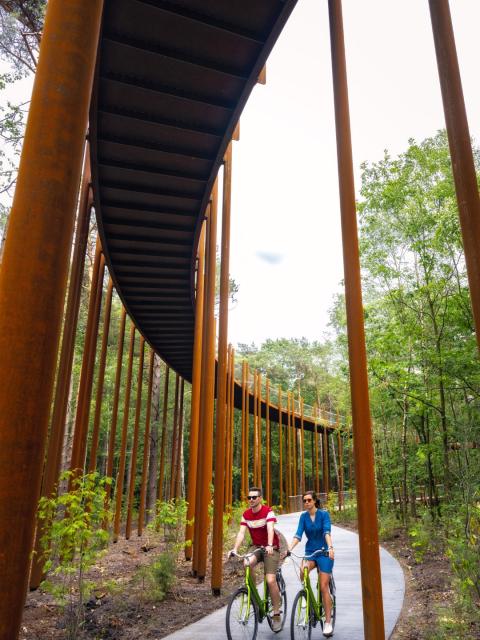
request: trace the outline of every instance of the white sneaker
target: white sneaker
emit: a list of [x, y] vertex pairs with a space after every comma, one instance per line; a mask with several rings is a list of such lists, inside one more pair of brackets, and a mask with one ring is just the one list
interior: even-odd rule
[[331, 623], [329, 623], [325, 622], [323, 628], [323, 635], [327, 637], [329, 637], [333, 635], [333, 628]]
[[282, 621], [280, 613], [278, 614], [274, 614], [272, 618], [272, 630], [276, 633], [277, 633], [282, 630]]

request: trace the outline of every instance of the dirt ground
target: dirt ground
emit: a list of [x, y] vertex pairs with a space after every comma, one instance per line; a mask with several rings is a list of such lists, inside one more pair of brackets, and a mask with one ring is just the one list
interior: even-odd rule
[[[122, 540], [110, 547], [107, 553], [90, 572], [89, 576], [99, 587], [86, 608], [84, 638], [100, 640], [153, 640], [162, 638], [177, 629], [200, 618], [225, 604], [229, 595], [241, 581], [242, 569], [230, 561], [224, 566], [224, 583], [221, 596], [216, 597], [211, 594], [209, 569], [204, 583], [200, 584], [190, 574], [190, 563], [179, 559], [175, 589], [161, 602], [149, 602], [141, 583], [132, 579], [142, 565], [151, 564], [162, 549], [161, 539], [149, 533], [148, 538], [132, 537], [130, 541]], [[437, 616], [437, 606], [452, 601], [451, 578], [447, 559], [440, 554], [426, 554], [421, 564], [416, 562], [407, 537], [400, 528], [387, 540], [382, 540], [382, 544], [400, 563], [405, 574], [406, 592], [402, 612], [391, 639], [398, 640], [430, 640]], [[65, 629], [61, 613], [50, 595], [38, 591], [28, 594], [20, 640], [65, 639]], [[472, 630], [471, 638], [480, 638], [480, 628]], [[113, 589], [104, 587], [109, 581], [115, 585]], [[147, 552], [142, 549], [146, 545], [152, 547]], [[352, 523], [348, 528], [356, 529]]]
[[[151, 564], [163, 547], [159, 537], [149, 533], [148, 538], [135, 536], [128, 540], [123, 540], [111, 545], [106, 555], [102, 557], [87, 576], [99, 586], [95, 592], [95, 596], [86, 605], [84, 637], [101, 640], [130, 640], [139, 639], [152, 640], [161, 638], [182, 626], [198, 619], [226, 603], [229, 595], [240, 581], [242, 573], [231, 561], [225, 565], [223, 594], [218, 597], [212, 596], [209, 569], [204, 583], [200, 584], [190, 574], [191, 563], [179, 559], [177, 570], [177, 580], [173, 590], [163, 601], [156, 603], [149, 601], [140, 581], [132, 579], [141, 566]], [[28, 594], [25, 609], [20, 640], [65, 639], [65, 627], [60, 610], [49, 594], [38, 590]], [[152, 546], [146, 553], [142, 548], [147, 543]], [[114, 580], [114, 587], [103, 586]]]

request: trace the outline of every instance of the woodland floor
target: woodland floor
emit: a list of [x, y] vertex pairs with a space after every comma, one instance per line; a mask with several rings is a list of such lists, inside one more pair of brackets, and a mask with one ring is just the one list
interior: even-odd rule
[[[98, 587], [86, 607], [83, 638], [109, 640], [159, 639], [224, 605], [230, 593], [238, 584], [242, 571], [230, 562], [225, 564], [224, 586], [220, 598], [211, 594], [209, 569], [204, 583], [200, 584], [190, 574], [190, 563], [179, 558], [177, 569], [177, 580], [173, 591], [161, 602], [150, 602], [140, 579], [133, 579], [141, 567], [152, 563], [163, 547], [160, 536], [149, 534], [140, 538], [134, 536], [129, 541], [120, 539], [99, 561], [87, 575]], [[452, 600], [451, 575], [447, 559], [439, 553], [426, 553], [422, 563], [417, 563], [405, 532], [399, 528], [381, 543], [400, 563], [405, 574], [406, 590], [403, 610], [390, 640], [433, 640], [439, 606], [448, 604]], [[38, 590], [28, 594], [20, 637], [21, 640], [62, 639], [66, 637], [65, 622], [58, 607], [50, 594]], [[465, 636], [465, 640], [480, 638], [480, 626], [471, 629], [471, 635]], [[355, 523], [346, 524], [339, 525], [355, 530]], [[146, 553], [142, 548], [146, 545], [151, 547]], [[114, 583], [114, 588], [105, 586]]]

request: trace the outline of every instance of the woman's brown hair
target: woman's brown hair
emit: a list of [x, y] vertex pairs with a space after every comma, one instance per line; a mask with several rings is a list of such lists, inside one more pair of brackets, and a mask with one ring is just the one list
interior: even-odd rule
[[302, 500], [305, 496], [309, 495], [311, 496], [315, 504], [316, 509], [321, 507], [320, 500], [317, 496], [315, 492], [316, 491], [310, 490], [306, 491], [302, 494]]

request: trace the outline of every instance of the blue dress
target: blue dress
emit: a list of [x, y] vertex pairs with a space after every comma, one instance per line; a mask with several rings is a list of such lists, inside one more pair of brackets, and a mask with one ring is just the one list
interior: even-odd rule
[[[315, 515], [313, 522], [308, 511], [304, 511], [300, 517], [298, 527], [294, 537], [301, 541], [304, 532], [308, 540], [304, 551], [307, 556], [320, 549], [328, 549], [328, 544], [325, 539], [325, 534], [331, 534], [331, 521], [328, 511], [317, 509]], [[318, 555], [310, 559], [315, 562], [320, 571], [327, 573], [331, 573], [333, 567], [334, 561], [327, 557], [322, 555]]]

